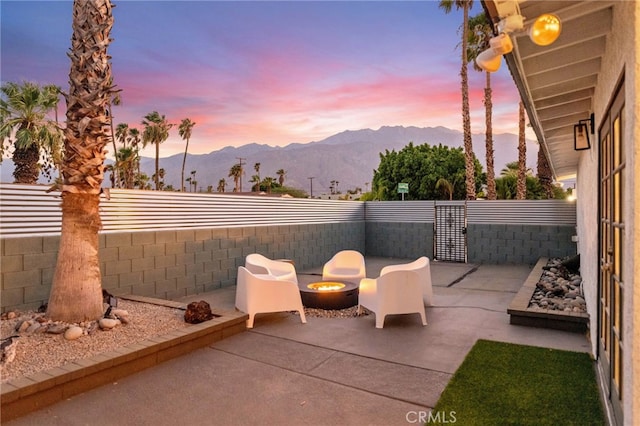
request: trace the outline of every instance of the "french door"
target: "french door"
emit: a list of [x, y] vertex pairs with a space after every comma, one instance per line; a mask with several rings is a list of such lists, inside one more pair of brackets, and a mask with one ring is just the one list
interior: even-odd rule
[[599, 177], [599, 217], [600, 221], [599, 240], [599, 261], [600, 267], [598, 305], [598, 358], [604, 374], [604, 381], [617, 423], [622, 424], [623, 374], [624, 333], [623, 308], [624, 296], [623, 253], [625, 241], [624, 205], [623, 198], [626, 173], [625, 169], [624, 110], [624, 82], [615, 95], [609, 110], [603, 119], [598, 143], [600, 154]]

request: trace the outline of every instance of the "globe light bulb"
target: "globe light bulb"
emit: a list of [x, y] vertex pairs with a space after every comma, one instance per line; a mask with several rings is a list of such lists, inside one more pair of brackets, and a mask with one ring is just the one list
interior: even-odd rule
[[552, 14], [544, 14], [539, 16], [531, 26], [529, 34], [531, 40], [536, 44], [542, 46], [546, 46], [551, 44], [559, 37], [561, 30], [561, 23], [559, 18]]

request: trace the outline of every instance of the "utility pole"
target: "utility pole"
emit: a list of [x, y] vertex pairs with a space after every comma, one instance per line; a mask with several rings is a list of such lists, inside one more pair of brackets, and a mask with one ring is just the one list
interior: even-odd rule
[[243, 170], [242, 166], [247, 163], [243, 163], [243, 160], [246, 160], [246, 158], [237, 157], [235, 158], [239, 160], [240, 172], [239, 182], [240, 184], [240, 193], [242, 193], [242, 178]]
[[310, 198], [313, 198], [313, 179], [316, 177], [308, 177], [308, 178], [310, 181]]

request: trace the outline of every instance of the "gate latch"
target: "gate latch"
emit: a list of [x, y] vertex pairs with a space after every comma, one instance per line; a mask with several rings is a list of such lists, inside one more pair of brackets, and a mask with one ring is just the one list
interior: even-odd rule
[[465, 227], [463, 227], [461, 231], [461, 232], [464, 236], [467, 232], [467, 228]]

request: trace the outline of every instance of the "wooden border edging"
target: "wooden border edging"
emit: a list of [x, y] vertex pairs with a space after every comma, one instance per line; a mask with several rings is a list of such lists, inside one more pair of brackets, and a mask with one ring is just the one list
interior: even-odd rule
[[[172, 331], [167, 334], [153, 337], [146, 340], [91, 357], [74, 361], [66, 365], [12, 380], [1, 385], [1, 400], [2, 421], [9, 421], [81, 393], [115, 381], [166, 361], [186, 354], [238, 333], [245, 331], [248, 315], [243, 312], [212, 310], [216, 317], [208, 321]], [[181, 309], [185, 309], [185, 304], [177, 302], [133, 296], [125, 296], [124, 298]]]

